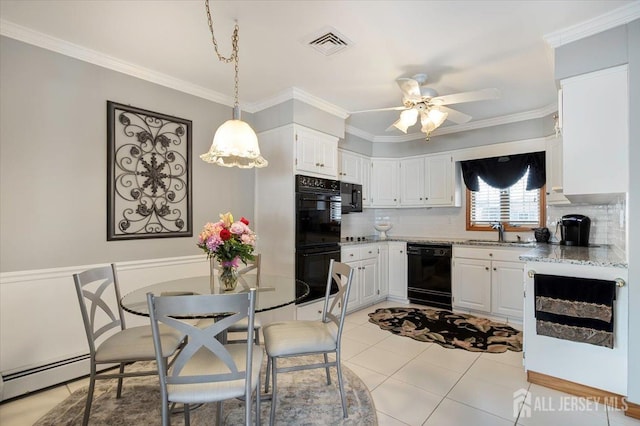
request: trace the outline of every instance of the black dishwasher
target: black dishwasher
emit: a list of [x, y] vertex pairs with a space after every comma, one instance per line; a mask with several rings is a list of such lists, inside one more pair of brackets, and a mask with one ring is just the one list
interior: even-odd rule
[[450, 244], [409, 243], [407, 247], [408, 277], [408, 298], [413, 303], [422, 304], [440, 308], [452, 309], [451, 264], [452, 249]]

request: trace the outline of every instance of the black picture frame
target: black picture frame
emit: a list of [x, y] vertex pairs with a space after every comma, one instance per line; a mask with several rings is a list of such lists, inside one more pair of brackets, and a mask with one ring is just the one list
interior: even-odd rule
[[192, 165], [191, 161], [192, 139], [192, 121], [114, 102], [107, 100], [107, 241], [121, 240], [193, 236], [192, 209]]

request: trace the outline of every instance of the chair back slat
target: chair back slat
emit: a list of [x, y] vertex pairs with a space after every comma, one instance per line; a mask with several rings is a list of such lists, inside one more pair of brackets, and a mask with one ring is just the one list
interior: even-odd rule
[[[336, 262], [333, 258], [330, 262], [322, 320], [324, 322], [333, 321], [338, 328], [338, 342], [340, 342], [344, 320], [346, 314], [350, 291], [353, 278], [353, 268], [346, 263]], [[338, 290], [331, 299], [331, 293], [332, 282], [336, 283]]]
[[[94, 353], [100, 339], [113, 329], [121, 330], [125, 328], [123, 311], [119, 303], [120, 297], [120, 292], [115, 271], [115, 265], [111, 265], [90, 269], [73, 275], [77, 295], [91, 353]], [[115, 305], [117, 307], [115, 311], [110, 307]]]
[[[247, 363], [243, 365], [236, 365], [228, 347], [212, 336], [220, 335], [236, 322], [244, 318], [248, 318], [249, 325], [247, 342], [252, 342], [255, 305], [256, 289], [252, 289], [245, 293], [183, 296], [155, 296], [151, 293], [147, 294], [151, 324], [154, 336], [154, 342], [158, 354], [162, 353], [161, 342], [159, 338], [159, 322], [180, 331], [187, 337], [187, 342], [184, 348], [177, 354], [173, 365], [166, 374], [160, 377], [161, 385], [174, 384], [216, 382], [242, 379], [251, 374], [251, 363], [253, 344], [248, 344], [247, 351]], [[183, 369], [195, 355], [202, 356], [209, 356], [218, 358], [226, 367], [227, 371], [204, 375], [200, 374], [194, 375], [183, 374]], [[218, 320], [205, 328], [200, 328], [188, 320], [174, 318], [185, 314], [216, 317]]]

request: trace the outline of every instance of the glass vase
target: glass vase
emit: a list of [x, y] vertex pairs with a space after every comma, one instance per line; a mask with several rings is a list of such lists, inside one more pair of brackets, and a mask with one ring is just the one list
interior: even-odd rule
[[230, 266], [221, 266], [219, 270], [219, 280], [221, 289], [225, 291], [232, 291], [236, 288], [238, 280], [238, 272], [236, 267]]

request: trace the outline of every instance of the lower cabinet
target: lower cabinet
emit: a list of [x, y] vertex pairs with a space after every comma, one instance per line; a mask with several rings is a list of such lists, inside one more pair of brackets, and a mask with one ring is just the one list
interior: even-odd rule
[[296, 310], [296, 320], [308, 320], [313, 321], [322, 319], [322, 312], [324, 307], [324, 303], [325, 299], [323, 298], [318, 301], [301, 306], [298, 306]]
[[377, 300], [381, 301], [386, 299], [389, 293], [389, 250], [388, 245], [386, 242], [378, 245], [378, 281]]
[[452, 279], [453, 308], [479, 312], [520, 323], [522, 322], [524, 302], [524, 263], [518, 260], [519, 255], [524, 251], [516, 248], [502, 248], [498, 249], [454, 247]]
[[389, 299], [393, 299], [399, 301], [408, 302], [407, 266], [406, 242], [392, 242], [388, 242], [389, 254], [389, 259], [388, 292]]
[[374, 244], [366, 244], [343, 247], [341, 251], [341, 258], [343, 262], [351, 266], [354, 270], [353, 279], [347, 307], [347, 311], [353, 311], [372, 304], [378, 300], [379, 279], [378, 278], [378, 245]]

